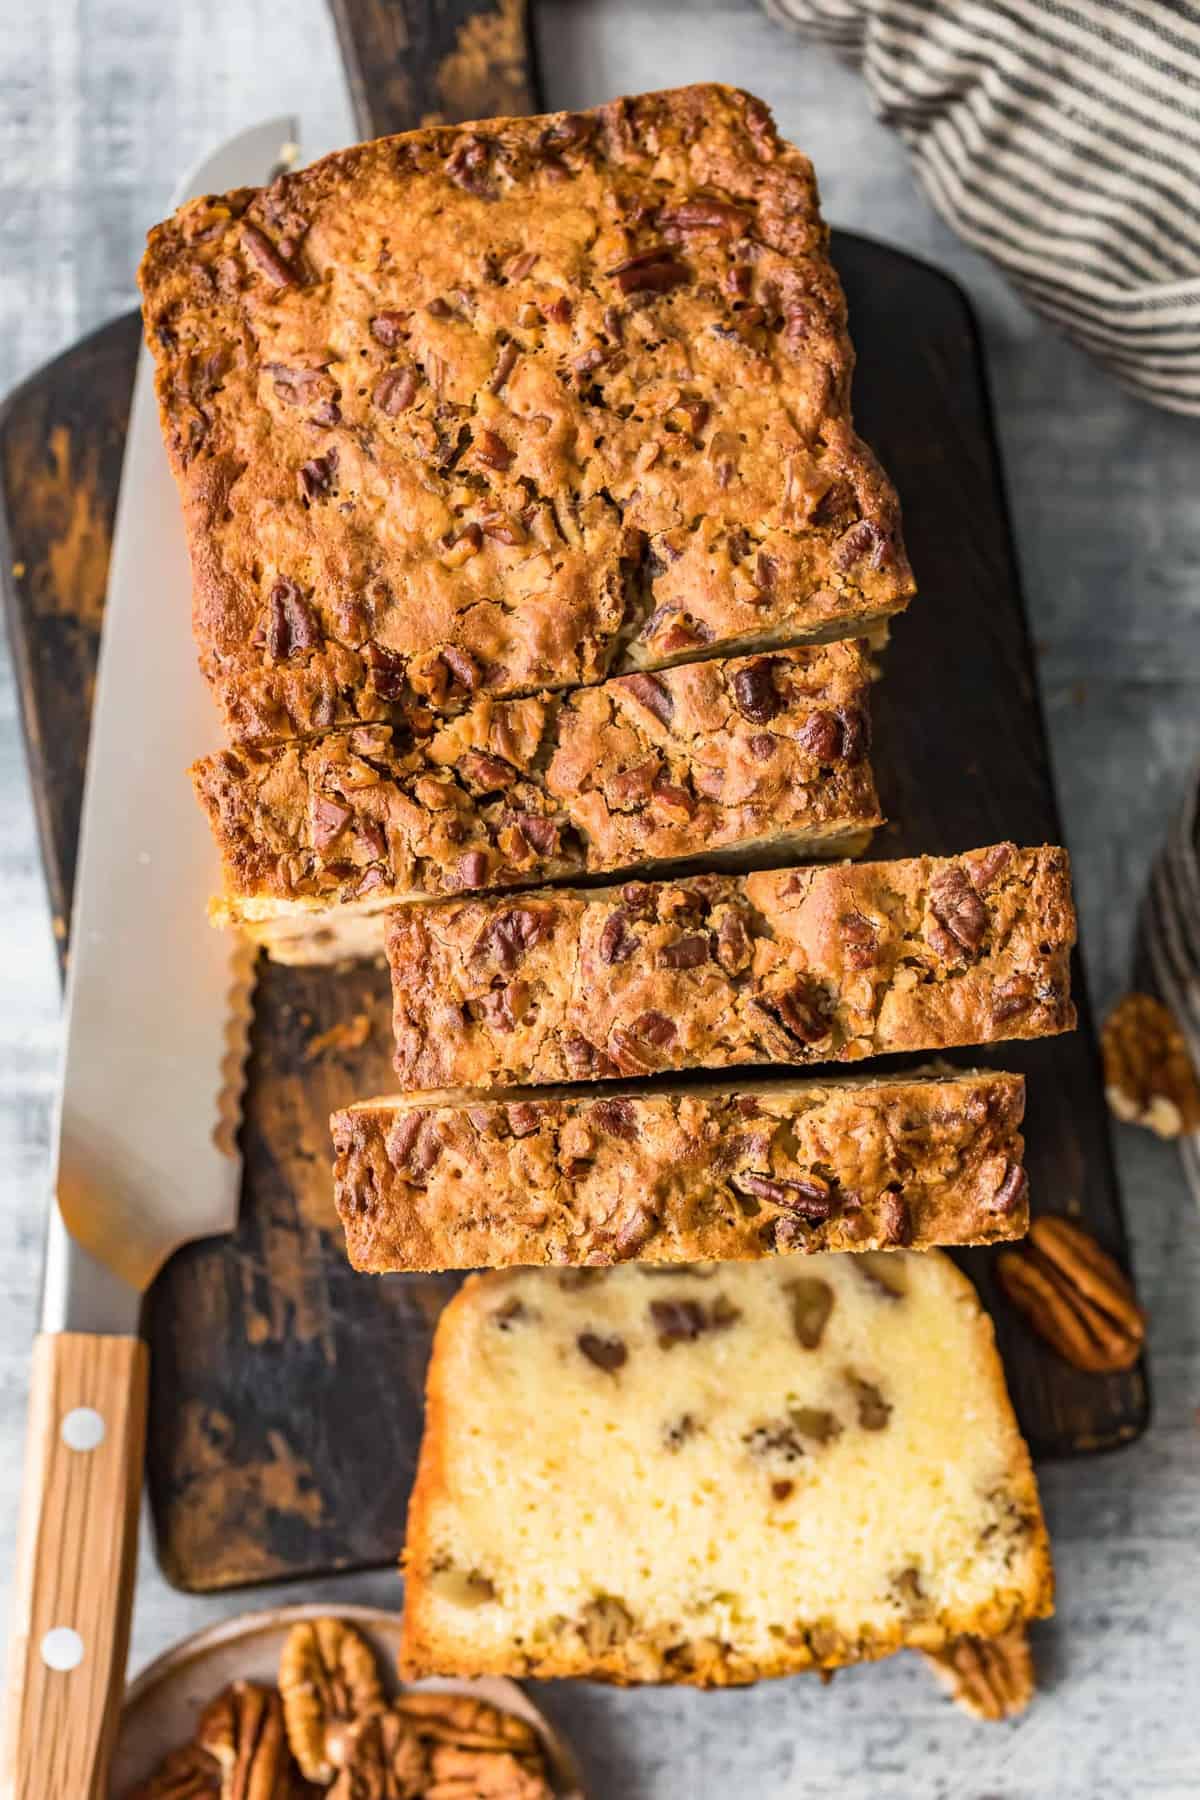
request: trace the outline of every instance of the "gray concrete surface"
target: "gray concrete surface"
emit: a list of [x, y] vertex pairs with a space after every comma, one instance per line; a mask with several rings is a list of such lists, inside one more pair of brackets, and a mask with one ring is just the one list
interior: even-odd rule
[[[743, 0], [540, 0], [537, 25], [550, 104], [580, 105], [626, 90], [717, 76], [757, 89], [818, 164], [828, 216], [924, 255], [966, 283], [983, 321], [1068, 838], [1076, 863], [1088, 984], [1101, 1008], [1126, 984], [1133, 905], [1145, 866], [1200, 746], [1200, 457], [1196, 427], [1134, 402], [1033, 316], [939, 220], [910, 176], [903, 152], [872, 118], [858, 80], [827, 54], [784, 36]], [[1200, 1227], [1171, 1150], [1125, 1129], [1117, 1151], [1147, 1309], [1157, 1415], [1147, 1439], [1122, 1455], [1042, 1471], [1060, 1573], [1059, 1614], [1035, 1635], [1043, 1693], [1025, 1719], [1009, 1727], [976, 1726], [949, 1707], [914, 1658], [840, 1675], [830, 1689], [799, 1680], [714, 1696], [555, 1687], [544, 1694], [551, 1711], [577, 1739], [602, 1800], [740, 1795], [765, 1800], [838, 1794], [845, 1800], [1044, 1800], [1178, 1800], [1200, 1792], [1197, 1680], [1200, 1675]], [[319, 0], [2, 0], [0, 17], [0, 390], [129, 301], [143, 230], [163, 212], [176, 173], [214, 141], [258, 117], [291, 108], [303, 116], [306, 149], [329, 148], [353, 136], [332, 30]], [[58, 994], [7, 658], [0, 662], [0, 1199], [0, 1569], [7, 1580], [18, 1491], [29, 1337], [34, 1330], [49, 1123], [58, 1049]], [[135, 1667], [190, 1628], [268, 1596], [187, 1599], [165, 1586], [146, 1547], [132, 1647]], [[327, 1583], [322, 1595], [397, 1600], [393, 1576]]]

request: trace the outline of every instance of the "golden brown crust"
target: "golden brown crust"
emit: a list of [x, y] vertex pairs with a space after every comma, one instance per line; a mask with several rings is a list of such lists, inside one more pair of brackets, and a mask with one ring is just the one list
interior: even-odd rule
[[1001, 844], [954, 858], [839, 865], [503, 897], [476, 897], [403, 907], [389, 917], [387, 946], [393, 979], [396, 1069], [404, 1088], [488, 1087], [636, 1075], [664, 1070], [746, 1063], [851, 1062], [871, 1055], [1048, 1035], [1074, 1027], [1069, 962], [1076, 931], [1066, 851]]
[[[444, 1610], [436, 1604], [435, 1585], [442, 1558], [441, 1522], [458, 1500], [457, 1413], [463, 1385], [458, 1347], [472, 1338], [475, 1320], [512, 1294], [514, 1276], [495, 1271], [469, 1277], [440, 1315], [427, 1376], [425, 1426], [414, 1487], [408, 1505], [405, 1548], [406, 1592], [399, 1665], [407, 1680], [436, 1675], [504, 1675], [520, 1678], [586, 1678], [622, 1685], [651, 1682], [717, 1688], [882, 1658], [903, 1648], [940, 1651], [962, 1636], [994, 1638], [1054, 1611], [1054, 1570], [1031, 1459], [1015, 1423], [992, 1326], [967, 1278], [935, 1250], [925, 1260], [940, 1265], [971, 1320], [975, 1351], [985, 1364], [975, 1380], [971, 1411], [977, 1420], [995, 1419], [1006, 1444], [1007, 1466], [995, 1493], [997, 1531], [1009, 1539], [1011, 1576], [980, 1605], [945, 1604], [885, 1629], [864, 1627], [855, 1637], [831, 1632], [819, 1621], [799, 1619], [788, 1635], [776, 1637], [771, 1653], [748, 1658], [718, 1636], [689, 1636], [676, 1618], [637, 1621], [633, 1632], [604, 1599], [551, 1642], [473, 1640], [467, 1614], [455, 1636], [446, 1635]], [[654, 1522], [644, 1519], [632, 1495], [625, 1516], [630, 1530], [648, 1534], [647, 1555], [653, 1561]], [[480, 1607], [486, 1611], [488, 1582], [478, 1576]], [[836, 1560], [844, 1546], [834, 1543], [829, 1554]]]
[[414, 703], [453, 708], [474, 691], [508, 694], [598, 680], [615, 668], [658, 667], [687, 655], [855, 633], [903, 607], [912, 591], [893, 489], [850, 425], [851, 347], [809, 160], [778, 138], [763, 103], [733, 89], [708, 85], [617, 101], [590, 113], [428, 128], [344, 151], [261, 189], [195, 200], [152, 231], [140, 275], [166, 441], [186, 509], [201, 660], [235, 741], [264, 741], [360, 720], [390, 720]]
[[501, 886], [695, 856], [755, 841], [859, 838], [880, 820], [866, 749], [868, 665], [860, 645], [839, 643], [795, 648], [766, 656], [683, 665], [652, 675], [640, 673], [569, 693], [499, 701], [483, 695], [463, 714], [419, 732], [378, 725], [206, 758], [191, 773], [221, 849], [230, 914], [261, 917], [293, 905], [317, 910], [352, 901], [377, 909], [409, 895]]
[[456, 1101], [366, 1102], [333, 1115], [335, 1194], [352, 1265], [371, 1272], [526, 1265], [754, 1259], [781, 1253], [988, 1242], [1021, 1237], [1028, 1225], [1027, 1183], [1021, 1163], [1024, 1083], [1014, 1074], [948, 1074], [939, 1077], [794, 1084], [747, 1081], [734, 1090], [617, 1088], [602, 1093]]

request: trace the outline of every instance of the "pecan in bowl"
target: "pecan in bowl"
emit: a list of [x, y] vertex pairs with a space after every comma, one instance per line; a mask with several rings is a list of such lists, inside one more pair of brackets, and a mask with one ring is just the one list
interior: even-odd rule
[[1167, 1140], [1200, 1129], [1200, 1083], [1183, 1033], [1168, 1007], [1150, 995], [1133, 993], [1124, 997], [1107, 1016], [1101, 1038], [1106, 1094], [1110, 1109], [1119, 1120], [1144, 1126]]
[[211, 1756], [220, 1769], [220, 1800], [305, 1800], [315, 1792], [299, 1775], [287, 1744], [281, 1702], [276, 1690], [246, 1681], [237, 1681], [215, 1698], [200, 1717], [194, 1745]]
[[[315, 1607], [298, 1607], [220, 1624], [169, 1651], [134, 1681], [127, 1695], [111, 1774], [114, 1800], [508, 1800], [583, 1799], [583, 1785], [569, 1749], [512, 1683], [461, 1681], [401, 1687], [392, 1673], [402, 1625], [399, 1615], [349, 1607], [347, 1616], [321, 1615]], [[196, 1691], [206, 1692], [205, 1670], [216, 1697], [201, 1708]]]
[[364, 1638], [349, 1625], [332, 1617], [297, 1623], [287, 1637], [280, 1660], [279, 1683], [288, 1740], [299, 1767], [308, 1779], [327, 1785], [347, 1762], [348, 1742], [356, 1727], [386, 1706], [375, 1657]]

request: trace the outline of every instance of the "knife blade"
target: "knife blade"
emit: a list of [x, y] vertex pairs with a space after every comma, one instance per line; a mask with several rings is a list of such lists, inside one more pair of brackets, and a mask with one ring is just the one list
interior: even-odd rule
[[[212, 745], [216, 719], [197, 666], [190, 628], [191, 581], [179, 507], [159, 431], [151, 363], [143, 347], [136, 372], [117, 510], [89, 743], [70, 943], [61, 1096], [56, 1125], [40, 1334], [35, 1342], [0, 1794], [13, 1800], [103, 1800], [127, 1650], [144, 1448], [148, 1363], [138, 1331], [143, 1293], [172, 1251], [192, 1239], [228, 1230], [235, 1223], [241, 1172], [236, 1136], [254, 954], [208, 926], [203, 904], [218, 875], [209, 833], [188, 789], [187, 766]], [[296, 122], [283, 117], [232, 137], [189, 176], [175, 200], [263, 181], [295, 156]]]

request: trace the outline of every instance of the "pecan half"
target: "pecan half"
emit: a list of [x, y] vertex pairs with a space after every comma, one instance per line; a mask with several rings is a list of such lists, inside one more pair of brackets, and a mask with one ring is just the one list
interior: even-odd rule
[[358, 1723], [351, 1736], [346, 1761], [330, 1793], [330, 1800], [418, 1800], [432, 1791], [430, 1783], [432, 1759], [413, 1724], [395, 1710], [379, 1712]]
[[782, 703], [774, 682], [775, 661], [771, 658], [761, 658], [737, 670], [732, 682], [735, 705], [743, 717], [754, 724], [767, 724], [779, 711]]
[[299, 276], [295, 267], [259, 228], [248, 222], [242, 222], [242, 244], [260, 270], [274, 286], [281, 288], [296, 286], [299, 282]]
[[595, 1102], [589, 1109], [589, 1117], [597, 1127], [611, 1135], [632, 1142], [637, 1136], [636, 1114], [630, 1103], [622, 1098], [610, 1098]]
[[639, 948], [639, 941], [636, 935], [629, 930], [628, 915], [624, 909], [617, 907], [606, 921], [600, 935], [598, 950], [601, 962], [610, 966], [627, 960]]
[[388, 417], [396, 417], [410, 408], [416, 398], [419, 387], [419, 378], [415, 369], [410, 366], [386, 371], [380, 378], [373, 389], [372, 398], [374, 406]]
[[536, 1759], [541, 1755], [537, 1731], [526, 1721], [469, 1694], [409, 1691], [394, 1701], [394, 1711], [408, 1720], [422, 1738], [480, 1750], [508, 1752], [522, 1758]]
[[553, 931], [556, 914], [553, 907], [546, 905], [513, 906], [492, 916], [471, 947], [471, 959], [492, 960], [506, 973], [514, 973], [530, 949]]
[[1200, 1083], [1183, 1034], [1168, 1008], [1152, 996], [1136, 993], [1125, 996], [1110, 1012], [1103, 1027], [1102, 1044], [1107, 1101], [1114, 1115], [1123, 1121], [1138, 1124], [1167, 1139], [1200, 1129]]
[[296, 652], [316, 648], [323, 640], [317, 615], [295, 584], [281, 577], [273, 585], [268, 602], [268, 610], [264, 633], [264, 642], [269, 655], [275, 661], [286, 660]]
[[425, 1800], [553, 1800], [552, 1790], [541, 1773], [531, 1769], [508, 1753], [492, 1754], [450, 1745], [437, 1745], [432, 1754], [432, 1783], [424, 1790]]
[[710, 959], [711, 946], [708, 936], [703, 933], [688, 933], [663, 946], [658, 953], [658, 962], [662, 966], [674, 969], [690, 969], [706, 964]]
[[294, 1767], [286, 1739], [281, 1701], [275, 1690], [240, 1680], [217, 1696], [202, 1713], [196, 1732], [196, 1745], [210, 1754], [221, 1768], [221, 1800], [282, 1800], [294, 1790]]
[[804, 1044], [815, 1044], [830, 1036], [832, 1028], [829, 1013], [829, 998], [824, 988], [809, 976], [800, 975], [788, 990], [776, 998], [773, 1003], [774, 1009], [787, 1031]]
[[632, 256], [606, 271], [609, 277], [615, 279], [622, 293], [629, 294], [653, 292], [664, 293], [690, 280], [690, 272], [686, 264], [676, 258], [668, 246], [663, 245]]
[[1033, 1698], [1036, 1686], [1032, 1657], [1025, 1628], [1021, 1625], [994, 1639], [969, 1636], [953, 1637], [941, 1650], [924, 1652], [925, 1660], [959, 1707], [974, 1717], [994, 1723], [1023, 1713]]
[[748, 1171], [731, 1176], [731, 1185], [745, 1196], [779, 1205], [810, 1223], [822, 1223], [831, 1216], [835, 1204], [830, 1183], [815, 1175], [800, 1179], [780, 1179]]
[[222, 1781], [220, 1765], [210, 1752], [195, 1744], [190, 1744], [171, 1751], [146, 1781], [140, 1783], [126, 1795], [125, 1800], [220, 1800]]
[[310, 1780], [328, 1784], [346, 1763], [349, 1736], [355, 1724], [382, 1710], [385, 1703], [374, 1653], [361, 1635], [342, 1621], [332, 1617], [298, 1623], [289, 1633], [281, 1653], [279, 1683], [288, 1742], [301, 1771]]
[[751, 212], [746, 208], [718, 198], [700, 195], [690, 198], [669, 211], [660, 212], [658, 222], [662, 227], [682, 231], [715, 231], [725, 235], [743, 236], [751, 221]]
[[972, 953], [980, 948], [988, 923], [987, 909], [963, 869], [955, 865], [936, 878], [930, 887], [930, 908], [938, 922], [961, 949]]
[[997, 1277], [1008, 1298], [1046, 1342], [1076, 1368], [1099, 1374], [1131, 1368], [1141, 1353], [1146, 1323], [1125, 1274], [1081, 1225], [1061, 1217], [1044, 1217], [1033, 1222], [1027, 1247], [1003, 1252], [996, 1260]]

